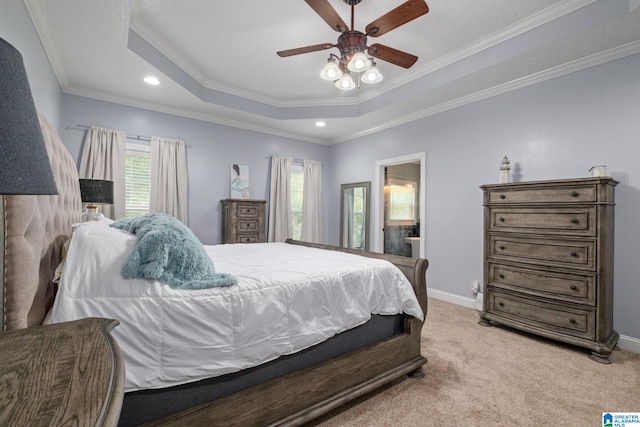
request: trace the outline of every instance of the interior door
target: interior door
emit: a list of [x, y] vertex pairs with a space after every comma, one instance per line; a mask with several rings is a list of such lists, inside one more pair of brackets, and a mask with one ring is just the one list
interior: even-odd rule
[[424, 234], [425, 190], [425, 152], [389, 159], [381, 160], [376, 163], [376, 176], [372, 192], [373, 216], [372, 251], [394, 254], [404, 256], [424, 257], [425, 238]]

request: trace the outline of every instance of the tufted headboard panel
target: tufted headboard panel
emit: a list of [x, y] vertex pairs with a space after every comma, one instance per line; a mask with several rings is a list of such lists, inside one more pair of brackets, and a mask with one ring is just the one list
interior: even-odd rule
[[53, 301], [54, 289], [52, 281], [56, 267], [60, 263], [63, 244], [70, 238], [72, 223], [80, 221], [81, 209], [81, 202], [77, 169], [74, 160], [51, 125], [43, 115], [38, 113], [40, 124], [59, 194], [55, 196], [4, 196], [4, 260], [3, 289], [4, 293], [3, 310], [4, 330], [11, 330], [41, 324]]

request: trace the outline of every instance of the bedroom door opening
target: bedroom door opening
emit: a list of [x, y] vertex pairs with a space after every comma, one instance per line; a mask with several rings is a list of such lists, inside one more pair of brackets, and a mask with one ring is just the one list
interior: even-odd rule
[[424, 220], [425, 204], [425, 152], [376, 161], [374, 188], [372, 192], [373, 198], [374, 229], [372, 234], [373, 240], [373, 250], [377, 252], [417, 258], [425, 256], [425, 224]]

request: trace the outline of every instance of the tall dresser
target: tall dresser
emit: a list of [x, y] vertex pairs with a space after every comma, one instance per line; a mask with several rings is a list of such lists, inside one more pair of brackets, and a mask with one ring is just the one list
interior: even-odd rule
[[262, 243], [266, 241], [265, 221], [266, 215], [266, 200], [232, 199], [225, 199], [221, 200], [222, 208], [222, 243]]
[[613, 329], [613, 276], [614, 192], [617, 182], [609, 177], [590, 178], [483, 185], [484, 219], [484, 298], [480, 324], [487, 326], [494, 322], [543, 336], [590, 349], [592, 359], [602, 363], [609, 363], [609, 356], [620, 337]]

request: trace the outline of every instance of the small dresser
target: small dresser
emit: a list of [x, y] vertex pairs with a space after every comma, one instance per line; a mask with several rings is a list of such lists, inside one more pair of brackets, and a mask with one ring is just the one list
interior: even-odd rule
[[620, 337], [613, 329], [613, 274], [614, 192], [617, 182], [609, 177], [483, 185], [484, 221], [484, 298], [480, 324], [487, 326], [494, 322], [543, 336], [590, 349], [592, 359], [602, 363], [609, 363], [609, 356]]
[[265, 221], [266, 215], [266, 200], [232, 199], [225, 199], [221, 200], [222, 208], [222, 243], [262, 243], [266, 241]]

